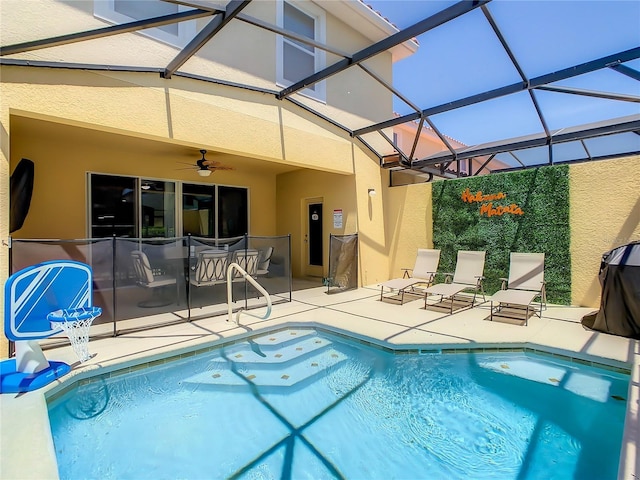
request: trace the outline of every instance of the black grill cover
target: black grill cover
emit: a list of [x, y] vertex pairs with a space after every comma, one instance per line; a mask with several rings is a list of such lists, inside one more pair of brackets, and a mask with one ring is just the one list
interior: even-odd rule
[[597, 313], [584, 317], [582, 323], [591, 329], [626, 337], [640, 339], [640, 240], [616, 248], [603, 255], [599, 275], [599, 279], [602, 289], [600, 309]]

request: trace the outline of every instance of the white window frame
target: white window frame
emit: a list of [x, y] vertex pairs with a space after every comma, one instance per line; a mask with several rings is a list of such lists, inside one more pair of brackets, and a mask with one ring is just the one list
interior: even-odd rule
[[[277, 20], [277, 24], [280, 28], [284, 28], [284, 2], [306, 14], [314, 19], [314, 29], [315, 41], [321, 43], [326, 43], [326, 12], [322, 9], [309, 2], [302, 2], [294, 0], [278, 0], [276, 16]], [[291, 45], [297, 46], [281, 35], [276, 35], [276, 84], [280, 87], [285, 88], [295, 83], [284, 78], [284, 43], [286, 42]], [[322, 102], [326, 102], [326, 82], [322, 81], [315, 84], [313, 90], [307, 88], [299, 91], [298, 93]], [[326, 66], [326, 58], [325, 51], [314, 47], [314, 71], [317, 72]]]
[[[158, 28], [149, 28], [135, 32], [173, 46], [181, 48], [185, 46], [196, 34], [196, 20], [183, 21], [178, 23], [178, 35], [176, 36]], [[119, 24], [128, 23], [133, 21], [144, 20], [144, 18], [134, 18], [115, 11], [115, 0], [94, 0], [94, 15], [99, 18], [113, 24]], [[190, 10], [192, 9], [178, 4], [178, 12]], [[147, 18], [152, 17], [151, 13]], [[154, 0], [159, 2], [160, 0]]]

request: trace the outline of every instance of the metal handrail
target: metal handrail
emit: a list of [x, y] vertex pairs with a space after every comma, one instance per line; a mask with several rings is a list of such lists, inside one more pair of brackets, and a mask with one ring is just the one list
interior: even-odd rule
[[240, 315], [243, 311], [248, 315], [252, 316], [259, 319], [267, 319], [270, 315], [272, 307], [272, 304], [270, 296], [266, 290], [250, 275], [239, 265], [234, 262], [227, 267], [227, 287], [228, 321], [231, 321], [233, 313], [231, 304], [232, 302], [232, 280], [233, 270], [237, 270], [241, 274], [243, 278], [251, 283], [265, 298], [267, 302], [267, 310], [264, 316], [254, 315], [240, 308], [236, 316], [236, 324], [239, 324], [239, 319]]

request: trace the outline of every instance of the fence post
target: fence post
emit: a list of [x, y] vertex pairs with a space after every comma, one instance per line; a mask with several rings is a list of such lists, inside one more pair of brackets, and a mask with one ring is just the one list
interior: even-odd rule
[[289, 233], [288, 236], [288, 253], [287, 251], [288, 259], [288, 271], [289, 291], [289, 300], [291, 303], [292, 299], [292, 278], [291, 257], [291, 233]]
[[191, 233], [188, 233], [187, 238], [187, 269], [186, 288], [187, 298], [188, 322], [192, 321], [191, 320], [191, 289], [190, 285], [191, 275]]
[[117, 290], [116, 271], [116, 237], [115, 232], [112, 236], [112, 275], [113, 301], [113, 337], [117, 336], [117, 327], [116, 323], [117, 315], [117, 307], [116, 294]]

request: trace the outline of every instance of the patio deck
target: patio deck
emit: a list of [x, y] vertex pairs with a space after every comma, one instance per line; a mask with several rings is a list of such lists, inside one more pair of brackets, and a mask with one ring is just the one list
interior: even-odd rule
[[[423, 307], [423, 301], [407, 299], [403, 305], [379, 300], [379, 285], [328, 295], [325, 287], [293, 291], [293, 302], [275, 305], [270, 320], [261, 320], [242, 314], [239, 326], [220, 316], [107, 338], [92, 340], [88, 346], [93, 358], [81, 366], [69, 346], [45, 350], [45, 357], [73, 364], [74, 369], [62, 380], [37, 391], [19, 395], [0, 395], [2, 427], [0, 449], [0, 475], [2, 479], [25, 478], [57, 478], [55, 456], [47, 415], [45, 393], [60, 390], [72, 380], [126, 368], [138, 368], [165, 357], [183, 354], [224, 342], [233, 337], [252, 335], [264, 329], [286, 325], [326, 327], [334, 331], [342, 331], [366, 341], [398, 349], [425, 347], [430, 350], [445, 349], [502, 348], [525, 347], [573, 358], [578, 363], [599, 363], [615, 368], [631, 369], [632, 374], [618, 479], [634, 480], [640, 472], [640, 456], [637, 451], [640, 434], [640, 341], [589, 331], [579, 321], [592, 308], [549, 306], [541, 318], [531, 317], [527, 327], [498, 321], [488, 322], [489, 302], [451, 315]], [[265, 310], [259, 309], [252, 312], [260, 314]]]

